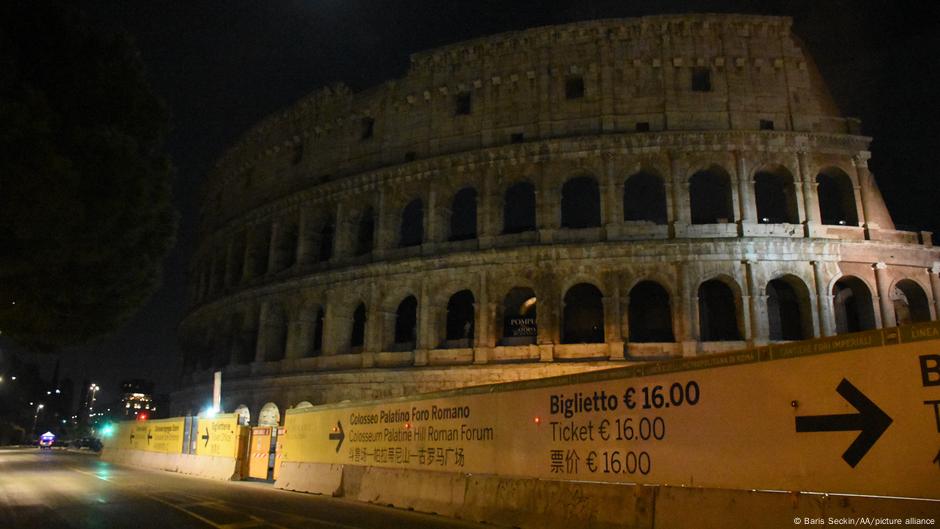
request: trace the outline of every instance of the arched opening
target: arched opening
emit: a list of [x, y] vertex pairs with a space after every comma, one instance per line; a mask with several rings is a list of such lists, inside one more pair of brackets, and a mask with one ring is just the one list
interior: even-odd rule
[[270, 242], [270, 225], [265, 224], [256, 228], [254, 231], [253, 243], [251, 253], [252, 272], [251, 277], [259, 277], [267, 273], [268, 269], [268, 265]]
[[786, 340], [800, 340], [812, 338], [813, 334], [812, 318], [808, 291], [804, 283], [794, 276], [785, 276], [769, 281], [766, 287], [769, 334], [769, 339], [777, 341]]
[[319, 263], [328, 261], [332, 258], [334, 245], [335, 226], [332, 219], [328, 219], [323, 225], [320, 232], [320, 236], [318, 258]]
[[796, 224], [800, 222], [796, 200], [793, 176], [782, 165], [772, 168], [760, 170], [755, 174], [754, 183], [757, 214], [759, 223], [787, 223]]
[[257, 331], [254, 324], [248, 325], [249, 321], [241, 314], [236, 313], [232, 315], [230, 322], [229, 349], [231, 350], [237, 364], [247, 364], [253, 361], [255, 357], [257, 335]]
[[629, 294], [628, 320], [629, 324], [629, 342], [674, 342], [674, 338], [669, 294], [664, 287], [653, 281], [641, 281], [632, 288]]
[[603, 343], [605, 340], [603, 296], [600, 290], [592, 284], [586, 283], [581, 283], [570, 287], [564, 297], [562, 343]]
[[280, 422], [280, 414], [278, 406], [274, 402], [265, 403], [260, 410], [258, 416], [258, 426], [278, 426]]
[[352, 325], [349, 344], [351, 353], [361, 352], [364, 343], [366, 323], [366, 308], [364, 304], [360, 303], [353, 312]]
[[281, 306], [277, 304], [272, 304], [266, 309], [264, 324], [264, 344], [263, 357], [265, 361], [277, 361], [283, 359], [285, 355], [288, 328], [288, 324], [285, 312]]
[[451, 296], [447, 304], [446, 321], [446, 339], [448, 347], [470, 347], [474, 336], [475, 318], [474, 310], [475, 298], [470, 290], [462, 290]]
[[424, 219], [423, 204], [421, 199], [414, 199], [406, 205], [402, 212], [400, 230], [400, 238], [399, 247], [405, 247], [416, 246], [422, 244], [424, 237]]
[[296, 222], [289, 222], [281, 226], [278, 235], [276, 254], [275, 263], [276, 261], [276, 270], [279, 271], [289, 268], [295, 264], [297, 255], [298, 230], [298, 226]]
[[623, 194], [623, 221], [645, 221], [657, 224], [667, 224], [667, 218], [666, 195], [663, 181], [657, 174], [647, 171], [641, 171], [628, 177], [624, 185]]
[[918, 283], [909, 279], [905, 279], [898, 281], [892, 293], [892, 299], [895, 311], [896, 319], [898, 325], [902, 325], [921, 322], [926, 322], [931, 320], [929, 301], [924, 291]]
[[741, 340], [741, 335], [738, 325], [738, 311], [733, 290], [725, 283], [715, 278], [704, 282], [699, 286], [698, 293], [700, 333], [700, 338], [702, 342]]
[[246, 426], [250, 425], [250, 417], [251, 417], [249, 408], [245, 405], [241, 404], [234, 410], [234, 414], [238, 415], [238, 424], [241, 426]]
[[511, 234], [536, 230], [536, 202], [534, 185], [528, 182], [518, 182], [509, 187], [504, 194], [503, 217], [503, 234]]
[[601, 225], [600, 202], [600, 195], [598, 185], [595, 179], [589, 176], [582, 176], [569, 179], [562, 187], [561, 208], [561, 225], [565, 228], [582, 228], [597, 227]]
[[324, 312], [322, 307], [318, 306], [314, 308], [305, 310], [302, 317], [304, 327], [303, 340], [304, 338], [303, 356], [307, 357], [318, 356], [322, 353], [323, 323]]
[[523, 287], [513, 287], [504, 298], [502, 309], [503, 320], [502, 345], [523, 345], [536, 343], [537, 335], [537, 301], [535, 293], [531, 288]]
[[367, 254], [373, 250], [375, 225], [375, 215], [373, 209], [370, 207], [361, 213], [357, 229], [356, 250], [355, 256], [359, 256]]
[[409, 350], [415, 347], [417, 335], [417, 299], [413, 296], [408, 296], [398, 304], [396, 312], [394, 336], [394, 345], [397, 350]]
[[226, 286], [236, 285], [241, 282], [242, 278], [246, 248], [245, 243], [245, 234], [241, 233], [233, 238], [232, 257], [228, 272], [226, 276]]
[[858, 226], [858, 216], [856, 206], [854, 187], [850, 177], [839, 168], [831, 167], [821, 171], [816, 178], [818, 184], [817, 191], [821, 220], [822, 224], [831, 225], [839, 225]]
[[294, 407], [294, 409], [302, 409], [314, 407], [312, 403], [308, 401], [299, 401]]
[[730, 176], [724, 169], [717, 165], [713, 165], [697, 172], [690, 178], [689, 184], [691, 224], [697, 224], [734, 223], [733, 205]]
[[875, 329], [875, 319], [872, 295], [866, 284], [859, 278], [852, 276], [844, 276], [837, 281], [833, 287], [833, 305], [837, 334], [841, 334]]
[[468, 187], [462, 189], [456, 193], [451, 204], [450, 227], [450, 235], [449, 240], [456, 241], [473, 239], [477, 237], [477, 192], [474, 188]]

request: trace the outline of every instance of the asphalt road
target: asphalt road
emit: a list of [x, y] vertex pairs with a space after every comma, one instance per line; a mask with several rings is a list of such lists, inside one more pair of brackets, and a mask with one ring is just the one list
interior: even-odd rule
[[183, 529], [196, 528], [235, 529], [278, 528], [331, 529], [382, 529], [471, 528], [494, 527], [334, 498], [275, 490], [270, 484], [251, 482], [226, 482], [190, 477], [167, 472], [134, 469], [100, 461], [97, 456], [56, 450], [42, 452], [31, 449], [0, 449], [0, 529]]

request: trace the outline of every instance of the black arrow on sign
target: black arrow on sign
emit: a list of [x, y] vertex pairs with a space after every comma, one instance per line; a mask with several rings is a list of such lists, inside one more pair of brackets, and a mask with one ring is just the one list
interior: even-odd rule
[[207, 427], [205, 435], [201, 436], [201, 438], [205, 440], [205, 442], [204, 446], [207, 446], [209, 441], [209, 431]]
[[337, 421], [337, 426], [338, 432], [335, 431], [329, 434], [329, 440], [337, 440], [339, 441], [336, 447], [336, 452], [338, 453], [345, 437], [342, 425], [340, 421]]
[[796, 433], [808, 432], [860, 431], [859, 435], [842, 455], [843, 460], [853, 468], [858, 464], [893, 421], [889, 416], [846, 379], [842, 379], [836, 389], [839, 394], [850, 404], [860, 412], [853, 414], [840, 414], [796, 417]]
[[147, 440], [149, 446], [150, 440], [151, 440], [153, 436], [152, 436], [151, 432], [148, 431]]

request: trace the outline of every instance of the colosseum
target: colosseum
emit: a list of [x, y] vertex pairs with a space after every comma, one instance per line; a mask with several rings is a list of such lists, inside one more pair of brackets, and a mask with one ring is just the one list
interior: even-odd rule
[[928, 232], [897, 231], [868, 166], [870, 138], [860, 134], [860, 121], [840, 116], [816, 67], [785, 16], [687, 15], [592, 21], [506, 33], [414, 54], [406, 76], [356, 94], [341, 85], [319, 90], [255, 126], [222, 156], [207, 179], [201, 203], [199, 242], [191, 270], [191, 307], [179, 329], [185, 373], [172, 405], [174, 413], [193, 413], [211, 402], [213, 371], [223, 371], [223, 407], [269, 424], [290, 406], [405, 395], [454, 387], [549, 376], [935, 319], [940, 301], [940, 255]]

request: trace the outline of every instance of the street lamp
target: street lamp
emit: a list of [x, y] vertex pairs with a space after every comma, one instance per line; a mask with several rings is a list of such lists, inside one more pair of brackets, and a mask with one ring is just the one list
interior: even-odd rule
[[34, 417], [34, 423], [32, 428], [32, 432], [34, 436], [36, 433], [36, 429], [38, 421], [38, 416], [40, 412], [44, 407], [44, 404], [41, 403], [37, 405], [36, 410]]
[[97, 392], [101, 389], [98, 385], [93, 383], [89, 388], [91, 392], [91, 397], [89, 403], [89, 416], [90, 418], [93, 411]]

